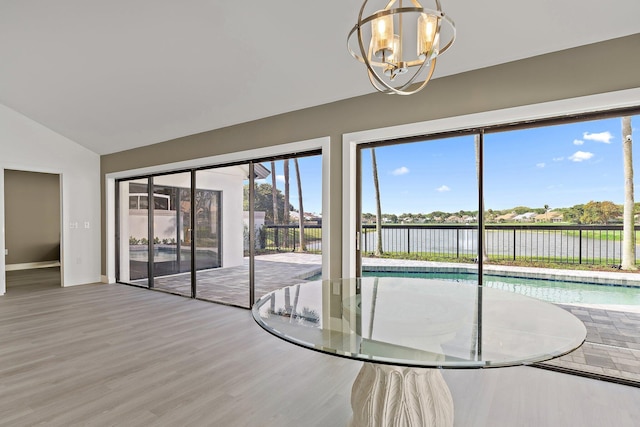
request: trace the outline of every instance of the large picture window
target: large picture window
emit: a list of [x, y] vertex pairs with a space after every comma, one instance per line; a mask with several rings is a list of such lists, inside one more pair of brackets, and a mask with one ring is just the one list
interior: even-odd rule
[[640, 117], [635, 110], [629, 111], [471, 129], [394, 141], [382, 141], [357, 145], [357, 237], [356, 256], [359, 274], [367, 276], [414, 276], [482, 285], [520, 293], [557, 304], [583, 320], [589, 331], [586, 344], [574, 353], [544, 364], [549, 367], [626, 381], [637, 381], [640, 363], [640, 281], [637, 270], [640, 259], [638, 205], [634, 190], [640, 178], [631, 175], [640, 158], [640, 148], [632, 145]]

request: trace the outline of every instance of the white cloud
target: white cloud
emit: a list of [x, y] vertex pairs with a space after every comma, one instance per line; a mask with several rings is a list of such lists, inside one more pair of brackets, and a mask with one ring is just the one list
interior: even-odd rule
[[573, 144], [576, 145], [583, 145], [584, 143], [584, 141], [583, 140], [575, 139], [574, 138]]
[[396, 169], [392, 172], [393, 175], [398, 176], [407, 174], [410, 172], [408, 168], [404, 166], [401, 167]]
[[613, 137], [613, 136], [610, 132], [606, 131], [607, 132], [595, 133], [583, 132], [583, 139], [592, 141], [601, 142], [603, 143], [610, 144]]
[[555, 162], [559, 162], [564, 160], [564, 157], [554, 157], [552, 160]]
[[574, 162], [582, 162], [582, 161], [591, 159], [594, 155], [593, 153], [589, 152], [577, 151], [577, 152], [570, 156], [569, 159]]
[[266, 178], [262, 179], [264, 178], [258, 178], [260, 179], [255, 179], [255, 182], [259, 184], [267, 183], [267, 179]]
[[276, 175], [276, 180], [280, 182], [285, 182], [285, 178], [284, 175]]
[[450, 191], [450, 188], [448, 186], [444, 185], [442, 185], [442, 186], [436, 189], [436, 191], [441, 192], [445, 192]]
[[543, 163], [537, 163], [536, 166], [538, 168], [543, 168], [547, 165], [546, 164], [542, 162]]

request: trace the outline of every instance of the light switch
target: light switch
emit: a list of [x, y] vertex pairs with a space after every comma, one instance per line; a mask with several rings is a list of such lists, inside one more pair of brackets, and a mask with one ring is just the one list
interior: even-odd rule
[[90, 223], [89, 221], [85, 221], [84, 223], [84, 227], [85, 229], [89, 229], [90, 227]]

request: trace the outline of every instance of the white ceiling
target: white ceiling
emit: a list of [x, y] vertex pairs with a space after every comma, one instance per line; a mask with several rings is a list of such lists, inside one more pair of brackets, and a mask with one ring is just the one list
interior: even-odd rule
[[[346, 49], [346, 35], [356, 20], [361, 0], [280, 1], [152, 0], [0, 0], [0, 102], [101, 155], [373, 92], [362, 65], [350, 57]], [[470, 0], [442, 0], [443, 9], [457, 24], [457, 43], [439, 61], [435, 76], [443, 76], [640, 32], [640, 0], [544, 0], [530, 1], [496, 0], [485, 2]], [[431, 0], [424, 0], [423, 6], [432, 7]]]

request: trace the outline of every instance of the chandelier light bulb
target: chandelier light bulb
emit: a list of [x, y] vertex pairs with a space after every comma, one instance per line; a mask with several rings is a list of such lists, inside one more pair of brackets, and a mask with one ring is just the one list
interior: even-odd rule
[[438, 17], [436, 16], [422, 13], [418, 19], [417, 34], [417, 42], [418, 48], [417, 50], [418, 58], [422, 60], [429, 60], [430, 58], [429, 52], [431, 51], [435, 41], [438, 23]]
[[376, 57], [379, 58], [387, 57], [393, 54], [393, 42], [394, 38], [393, 29], [393, 16], [384, 16], [386, 17], [379, 18], [372, 21], [372, 26], [373, 30], [372, 35], [371, 42], [373, 46], [373, 52]]

